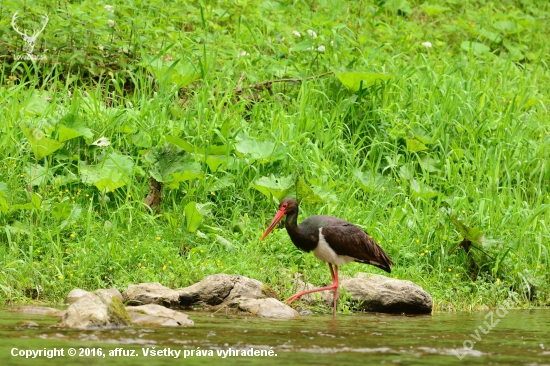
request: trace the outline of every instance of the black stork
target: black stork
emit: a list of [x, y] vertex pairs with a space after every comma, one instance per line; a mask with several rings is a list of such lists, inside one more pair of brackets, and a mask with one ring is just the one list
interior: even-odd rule
[[368, 233], [359, 227], [342, 219], [330, 216], [316, 215], [308, 217], [299, 226], [297, 222], [298, 212], [298, 202], [292, 198], [285, 198], [280, 202], [279, 209], [269, 226], [260, 240], [265, 238], [285, 215], [287, 216], [285, 226], [290, 237], [295, 246], [304, 251], [308, 252], [312, 251], [317, 258], [328, 263], [332, 278], [332, 285], [307, 291], [299, 292], [285, 300], [289, 304], [303, 296], [310, 293], [330, 290], [334, 291], [334, 317], [336, 317], [336, 310], [338, 294], [338, 266], [353, 261], [373, 265], [391, 274], [390, 266], [394, 264], [389, 257], [381, 247], [375, 243]]

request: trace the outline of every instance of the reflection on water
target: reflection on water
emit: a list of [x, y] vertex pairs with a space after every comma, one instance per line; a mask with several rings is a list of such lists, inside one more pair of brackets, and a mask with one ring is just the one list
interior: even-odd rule
[[[550, 310], [511, 310], [497, 314], [495, 310], [477, 313], [437, 313], [431, 316], [405, 316], [382, 314], [339, 315], [335, 321], [331, 316], [304, 316], [290, 320], [270, 320], [253, 317], [217, 315], [211, 317], [209, 313], [191, 312], [190, 317], [196, 324], [192, 328], [137, 328], [84, 331], [65, 330], [52, 326], [57, 320], [45, 316], [25, 315], [9, 312], [7, 308], [0, 308], [0, 365], [38, 365], [55, 361], [65, 364], [110, 365], [149, 364], [147, 365], [200, 364], [217, 363], [247, 365], [273, 364], [328, 365], [377, 364], [427, 364], [442, 365], [467, 363], [471, 365], [500, 364], [550, 365]], [[76, 356], [68, 355], [70, 349], [74, 349]], [[22, 323], [29, 320], [38, 324]]]

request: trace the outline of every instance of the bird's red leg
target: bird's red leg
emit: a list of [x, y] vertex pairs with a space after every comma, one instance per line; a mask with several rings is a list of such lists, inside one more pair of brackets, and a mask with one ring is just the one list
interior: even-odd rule
[[332, 290], [334, 291], [334, 316], [336, 316], [336, 307], [338, 288], [338, 268], [335, 264], [335, 270], [333, 270], [332, 264], [329, 263], [329, 268], [331, 272], [331, 275], [333, 282], [330, 286], [319, 288], [314, 289], [302, 292], [299, 292], [285, 300], [289, 304], [303, 296], [311, 293]]
[[[334, 295], [334, 311], [333, 313], [335, 319], [336, 317], [337, 308], [338, 290], [338, 285], [339, 287], [338, 278], [338, 266], [336, 265], [334, 265], [334, 273], [332, 273], [333, 277]], [[332, 266], [331, 268], [331, 273], [332, 271]]]

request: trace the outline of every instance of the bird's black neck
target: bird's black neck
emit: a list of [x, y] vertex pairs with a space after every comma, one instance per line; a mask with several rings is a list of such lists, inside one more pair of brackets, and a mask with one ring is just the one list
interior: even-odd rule
[[300, 228], [297, 223], [298, 212], [297, 210], [294, 212], [292, 212], [286, 215], [286, 219], [285, 226], [288, 233], [291, 239], [295, 246], [304, 251], [308, 252], [312, 250], [317, 246], [316, 242], [311, 240]]

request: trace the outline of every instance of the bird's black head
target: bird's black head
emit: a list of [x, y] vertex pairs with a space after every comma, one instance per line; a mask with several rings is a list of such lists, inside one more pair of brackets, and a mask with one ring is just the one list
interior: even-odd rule
[[282, 218], [286, 215], [290, 215], [295, 214], [297, 215], [298, 211], [298, 205], [297, 201], [293, 198], [285, 198], [280, 202], [279, 209], [268, 228], [263, 235], [261, 239], [262, 241], [266, 237]]
[[293, 198], [285, 198], [280, 202], [279, 209], [280, 211], [284, 211], [285, 214], [290, 214], [298, 211], [298, 205], [297, 201]]

